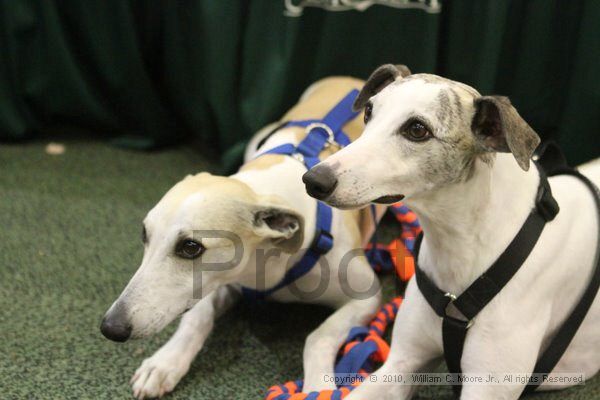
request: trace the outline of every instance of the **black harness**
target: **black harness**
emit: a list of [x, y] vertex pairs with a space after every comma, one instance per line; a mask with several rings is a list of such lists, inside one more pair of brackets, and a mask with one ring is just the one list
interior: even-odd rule
[[[442, 329], [444, 356], [449, 372], [455, 374], [461, 374], [461, 361], [465, 339], [473, 320], [478, 314], [502, 289], [520, 268], [535, 246], [547, 222], [552, 221], [559, 212], [559, 207], [552, 195], [546, 175], [568, 174], [577, 177], [592, 191], [598, 211], [600, 216], [600, 193], [597, 187], [586, 177], [573, 168], [567, 166], [564, 156], [554, 144], [549, 143], [541, 151], [542, 156], [536, 164], [540, 172], [540, 181], [534, 208], [513, 240], [495, 262], [459, 296], [439, 289], [417, 264], [418, 255], [423, 235], [418, 238], [415, 247], [416, 282], [421, 292], [437, 315], [442, 318]], [[546, 349], [539, 358], [534, 368], [535, 374], [549, 374], [558, 362], [572, 340], [593, 302], [600, 285], [600, 221], [599, 224], [598, 242], [596, 247], [595, 270], [588, 286], [569, 317], [564, 322]], [[450, 302], [466, 319], [455, 318], [446, 313]], [[541, 382], [532, 378], [523, 393], [533, 392]], [[454, 385], [453, 389], [456, 396], [460, 394], [461, 385]]]

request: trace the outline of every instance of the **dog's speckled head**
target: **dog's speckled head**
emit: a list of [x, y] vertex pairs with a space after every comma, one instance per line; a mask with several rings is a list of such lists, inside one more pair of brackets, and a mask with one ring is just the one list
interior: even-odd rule
[[189, 176], [174, 186], [147, 215], [143, 224], [144, 255], [141, 265], [122, 293], [105, 315], [101, 328], [104, 335], [113, 340], [123, 341], [131, 337], [141, 337], [157, 332], [199, 300], [223, 285], [234, 283], [247, 274], [252, 274], [252, 255], [257, 247], [276, 247], [288, 253], [295, 253], [303, 244], [303, 218], [276, 198], [257, 195], [251, 188], [236, 179], [202, 173], [194, 176]]
[[483, 97], [470, 86], [434, 75], [426, 74], [409, 75], [392, 65], [384, 65], [375, 71], [365, 85], [355, 104], [356, 110], [364, 107], [366, 127], [359, 139], [316, 166], [303, 177], [309, 194], [339, 208], [356, 208], [372, 202], [391, 203], [431, 191], [442, 186], [466, 180], [471, 176], [475, 160], [479, 159], [488, 163], [493, 162], [493, 152], [512, 152], [519, 165], [525, 170], [529, 168], [529, 160], [540, 139], [519, 115], [507, 98], [496, 96]]

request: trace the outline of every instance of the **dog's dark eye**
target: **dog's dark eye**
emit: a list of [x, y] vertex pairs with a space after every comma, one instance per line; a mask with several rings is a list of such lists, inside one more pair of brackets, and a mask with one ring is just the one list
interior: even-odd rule
[[195, 241], [188, 239], [180, 241], [177, 245], [175, 253], [179, 256], [183, 258], [189, 259], [193, 259], [198, 257], [205, 251], [205, 247], [201, 244]]
[[368, 102], [365, 107], [364, 112], [364, 123], [367, 124], [371, 117], [372, 111], [372, 103]]
[[143, 226], [141, 237], [143, 243], [146, 244], [147, 242], [147, 234], [145, 226]]
[[406, 136], [409, 140], [416, 141], [423, 141], [428, 139], [432, 137], [431, 133], [426, 126], [419, 122], [412, 122], [408, 127], [406, 131]]

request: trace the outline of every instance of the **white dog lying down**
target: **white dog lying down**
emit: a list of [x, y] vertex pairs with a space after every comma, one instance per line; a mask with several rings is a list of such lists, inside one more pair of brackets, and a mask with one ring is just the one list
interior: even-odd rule
[[[401, 198], [415, 211], [425, 232], [417, 264], [428, 278], [450, 298], [461, 293], [495, 261], [513, 239], [532, 210], [540, 179], [537, 167], [529, 168], [531, 156], [540, 139], [504, 97], [483, 96], [467, 85], [429, 74], [417, 74], [402, 78], [391, 64], [376, 69], [354, 105], [365, 108], [367, 123], [361, 138], [313, 168], [304, 177], [308, 193], [342, 210], [362, 207], [373, 201], [397, 201]], [[578, 302], [589, 283], [594, 270], [598, 236], [598, 218], [592, 192], [577, 179], [564, 175], [549, 178], [553, 195], [560, 206], [560, 212], [545, 228], [522, 267], [476, 317], [468, 331], [460, 365], [464, 374], [531, 373], [540, 354]], [[409, 399], [417, 387], [405, 385], [381, 385], [389, 374], [430, 371], [438, 365], [443, 354], [442, 322], [422, 293], [416, 281], [412, 278], [394, 326], [391, 351], [387, 362], [368, 380], [350, 394], [348, 400]], [[577, 333], [552, 373], [581, 372], [591, 378], [600, 368], [600, 295], [596, 297]], [[460, 399], [517, 399], [524, 389], [524, 385], [480, 385], [463, 383]], [[597, 185], [600, 181], [600, 162], [596, 161], [579, 169]], [[447, 312], [460, 318], [453, 304]], [[542, 390], [562, 387], [544, 384]]]
[[[301, 179], [307, 168], [298, 159], [282, 155], [263, 155], [253, 160], [255, 155], [284, 143], [298, 144], [306, 135], [304, 127], [283, 127], [268, 135], [280, 122], [260, 131], [252, 141], [246, 163], [239, 172], [229, 177], [213, 176], [207, 173], [187, 177], [172, 188], [145, 217], [143, 238], [145, 249], [141, 265], [123, 292], [106, 313], [100, 330], [111, 340], [123, 341], [156, 333], [184, 312], [179, 328], [168, 342], [151, 357], [145, 360], [132, 378], [133, 394], [139, 398], [160, 396], [172, 390], [184, 375], [212, 329], [214, 320], [239, 298], [240, 286], [264, 290], [277, 285], [293, 263], [287, 263], [292, 254], [296, 261], [310, 245], [314, 238], [317, 202], [306, 194]], [[371, 211], [342, 211], [333, 209], [332, 222], [333, 248], [323, 257], [329, 268], [315, 267], [295, 282], [293, 288], [285, 287], [270, 295], [271, 299], [283, 302], [305, 302], [329, 305], [337, 310], [316, 330], [307, 337], [304, 353], [304, 391], [334, 389], [333, 383], [323, 381], [323, 374], [332, 373], [336, 354], [351, 327], [364, 324], [374, 315], [380, 303], [379, 281], [362, 253], [351, 259], [345, 280], [340, 278], [341, 259], [353, 249], [361, 249], [373, 230]], [[320, 81], [311, 86], [281, 121], [321, 119], [347, 94], [362, 87], [364, 81], [345, 77], [332, 77]], [[228, 233], [233, 233], [243, 244], [242, 260], [227, 268], [206, 268], [206, 263], [227, 263], [236, 256], [235, 244]], [[344, 126], [344, 131], [352, 140], [359, 136], [364, 127], [362, 113]], [[322, 270], [329, 272], [328, 277], [321, 274]], [[277, 256], [279, 249], [285, 253]], [[377, 213], [383, 213], [385, 205]]]

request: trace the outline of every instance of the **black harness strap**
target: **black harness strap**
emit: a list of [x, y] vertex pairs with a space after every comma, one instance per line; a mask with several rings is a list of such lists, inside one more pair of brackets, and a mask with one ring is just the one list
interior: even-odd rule
[[[553, 197], [545, 174], [540, 168], [540, 183], [536, 199], [536, 205], [515, 237], [493, 265], [474, 282], [459, 296], [440, 290], [418, 265], [418, 255], [423, 235], [418, 238], [415, 247], [416, 280], [419, 289], [437, 315], [442, 318], [442, 333], [445, 360], [450, 373], [461, 374], [461, 361], [464, 344], [468, 330], [477, 314], [498, 294], [520, 268], [535, 246], [547, 222], [552, 221], [559, 211], [559, 206]], [[595, 273], [581, 299], [538, 360], [533, 373], [550, 373], [568, 346], [592, 304], [600, 285], [600, 222], [595, 266]], [[597, 208], [600, 214], [600, 193], [591, 181], [577, 171], [563, 165], [555, 166], [565, 159], [556, 148], [550, 147], [557, 162], [552, 169], [544, 165], [552, 174], [568, 174], [578, 177], [594, 194]], [[466, 319], [458, 319], [447, 314], [447, 309], [451, 302]], [[531, 381], [524, 392], [534, 391], [539, 385]], [[456, 395], [460, 394], [461, 385], [454, 385], [453, 389]]]
[[[493, 265], [475, 281], [459, 296], [440, 290], [422, 270], [416, 264], [416, 279], [420, 290], [437, 315], [443, 318], [442, 327], [443, 344], [445, 361], [451, 373], [460, 374], [461, 370], [460, 364], [466, 335], [474, 317], [496, 296], [520, 268], [535, 246], [547, 221], [553, 220], [559, 210], [558, 205], [552, 195], [546, 177], [540, 172], [540, 183], [537, 194], [536, 205], [515, 237]], [[467, 320], [458, 319], [447, 315], [447, 308], [451, 302]], [[460, 392], [460, 385], [453, 385], [453, 390], [457, 396]], [[416, 247], [416, 260], [422, 238], [422, 234]]]
[[[568, 318], [564, 322], [542, 355], [538, 360], [534, 368], [534, 373], [542, 373], [549, 374], [557, 364], [569, 345], [592, 305], [600, 287], [600, 222], [597, 239], [595, 261], [595, 269], [590, 281], [579, 302], [575, 307]], [[595, 205], [600, 214], [600, 192], [594, 183], [578, 171], [574, 169], [566, 167], [556, 168], [552, 171], [552, 175], [564, 174], [576, 177], [586, 185], [594, 195]], [[528, 393], [533, 391], [538, 387], [540, 383], [535, 384], [530, 380], [529, 385], [525, 388], [524, 393]]]

